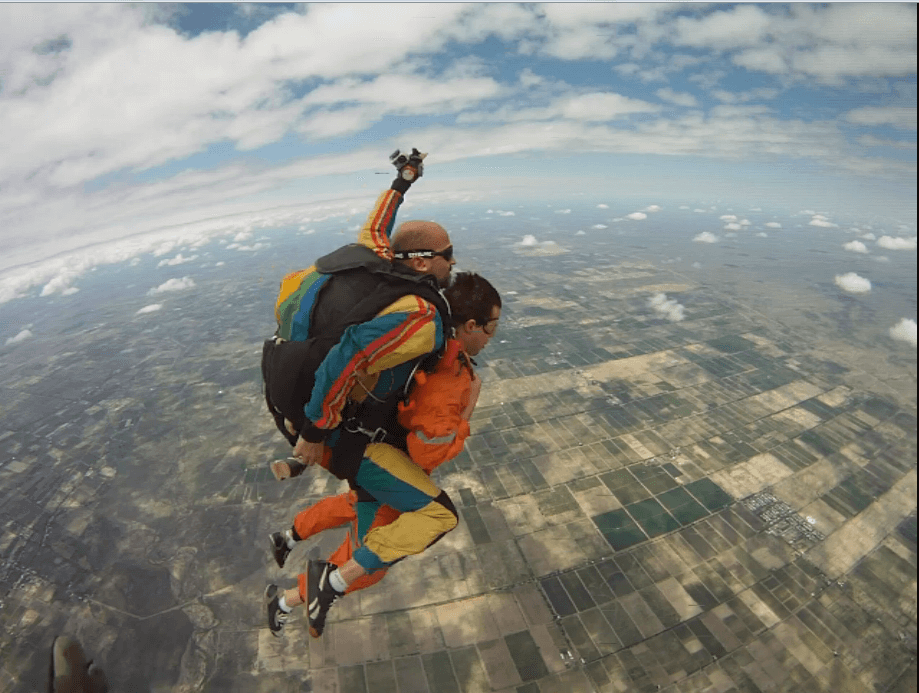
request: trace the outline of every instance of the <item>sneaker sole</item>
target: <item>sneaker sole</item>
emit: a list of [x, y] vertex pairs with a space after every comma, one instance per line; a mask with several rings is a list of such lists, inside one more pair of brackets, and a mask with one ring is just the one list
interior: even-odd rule
[[[279, 589], [277, 585], [271, 584], [266, 587], [264, 595], [267, 602], [270, 602], [277, 594]], [[269, 624], [269, 632], [275, 637], [280, 637], [283, 633], [283, 627], [277, 630], [272, 630]]]
[[269, 541], [271, 546], [272, 554], [279, 568], [283, 568], [286, 562], [286, 556], [283, 560], [278, 558], [278, 554], [276, 550], [276, 545], [274, 541], [273, 534], [269, 534]]
[[[306, 599], [305, 603], [308, 611], [310, 602], [311, 602], [310, 593], [311, 574], [314, 569], [315, 562], [312, 560], [308, 560], [306, 573], [307, 577], [306, 584]], [[316, 629], [312, 623], [312, 619], [308, 617], [309, 625], [309, 632], [312, 638], [318, 638], [322, 636], [322, 631]]]

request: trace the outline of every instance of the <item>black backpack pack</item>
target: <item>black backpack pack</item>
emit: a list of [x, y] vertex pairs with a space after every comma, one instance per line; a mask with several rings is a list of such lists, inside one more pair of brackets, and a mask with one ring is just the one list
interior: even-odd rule
[[[332, 276], [320, 290], [311, 308], [309, 337], [304, 341], [286, 341], [276, 335], [264, 343], [261, 365], [267, 406], [278, 428], [291, 445], [296, 445], [298, 433], [292, 433], [285, 424], [286, 419], [299, 433], [307, 423], [303, 409], [312, 396], [316, 371], [332, 348], [338, 343], [348, 327], [369, 321], [398, 299], [408, 295], [416, 295], [433, 304], [440, 314], [443, 327], [442, 343], [446, 345], [449, 328], [449, 308], [433, 277], [418, 274], [382, 259], [366, 246], [352, 243], [316, 261], [316, 271]], [[343, 428], [329, 471], [339, 478], [350, 480], [356, 472], [367, 443], [378, 442], [369, 437], [373, 432], [394, 427], [397, 402], [404, 393], [396, 397], [380, 403], [369, 397], [359, 405], [349, 407], [343, 414]], [[432, 370], [440, 356], [439, 352], [417, 359], [418, 365], [426, 370]]]

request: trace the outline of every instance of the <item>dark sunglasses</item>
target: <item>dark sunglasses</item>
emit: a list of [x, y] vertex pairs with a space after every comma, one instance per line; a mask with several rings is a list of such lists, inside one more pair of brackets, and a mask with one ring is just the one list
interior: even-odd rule
[[427, 258], [441, 257], [448, 262], [453, 259], [453, 246], [451, 245], [442, 251], [424, 250], [414, 250], [394, 252], [392, 256], [396, 259]]

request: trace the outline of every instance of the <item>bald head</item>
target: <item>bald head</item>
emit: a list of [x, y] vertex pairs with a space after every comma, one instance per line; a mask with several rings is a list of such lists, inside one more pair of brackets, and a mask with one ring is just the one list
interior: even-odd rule
[[450, 244], [449, 235], [443, 227], [435, 222], [418, 220], [402, 222], [392, 237], [392, 247], [395, 252], [427, 249], [433, 250], [442, 248]]
[[[405, 221], [392, 236], [392, 249], [396, 252], [401, 252], [425, 250], [439, 252], [446, 251], [451, 245], [449, 235], [443, 227], [433, 221]], [[434, 276], [442, 288], [449, 284], [452, 266], [457, 262], [450, 254], [446, 257], [442, 255], [431, 257], [412, 257], [395, 261], [419, 274], [429, 274]]]

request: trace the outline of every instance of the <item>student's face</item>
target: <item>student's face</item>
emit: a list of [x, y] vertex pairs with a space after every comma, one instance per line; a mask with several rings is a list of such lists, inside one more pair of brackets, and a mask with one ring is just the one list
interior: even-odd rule
[[500, 308], [496, 306], [492, 308], [491, 318], [483, 325], [476, 324], [472, 319], [463, 324], [458, 331], [457, 337], [463, 345], [464, 351], [471, 356], [475, 356], [483, 350], [497, 330], [501, 313]]

